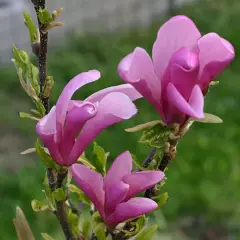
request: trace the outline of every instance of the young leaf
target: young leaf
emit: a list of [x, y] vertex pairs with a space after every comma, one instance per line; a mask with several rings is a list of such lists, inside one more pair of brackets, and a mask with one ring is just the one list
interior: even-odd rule
[[66, 197], [64, 192], [62, 188], [58, 188], [52, 193], [54, 198], [55, 198], [55, 200], [59, 201], [63, 201]]
[[41, 120], [37, 118], [31, 114], [23, 112], [19, 112], [19, 116], [22, 118], [27, 118], [33, 120], [38, 121]]
[[37, 41], [37, 30], [35, 25], [30, 15], [30, 14], [25, 11], [23, 12], [24, 18], [24, 22], [27, 27], [29, 32], [30, 42], [33, 43]]
[[48, 180], [47, 174], [46, 174], [43, 182], [44, 188], [43, 192], [44, 192], [48, 205], [49, 209], [53, 211], [56, 209], [56, 203], [53, 195], [49, 185]]
[[80, 163], [81, 163], [93, 170], [96, 170], [96, 167], [95, 167], [90, 163], [90, 159], [89, 161], [83, 154], [78, 158], [77, 162]]
[[51, 236], [46, 233], [41, 233], [42, 238], [45, 240], [55, 240], [55, 239], [51, 237]]
[[162, 121], [158, 120], [154, 120], [156, 121], [152, 121], [142, 124], [138, 125], [132, 128], [125, 129], [126, 132], [136, 132], [140, 131], [153, 127], [158, 124], [162, 124], [164, 127], [165, 125]]
[[197, 121], [203, 123], [223, 123], [223, 120], [217, 116], [213, 115], [214, 114], [204, 113], [204, 118], [200, 119], [194, 119], [194, 121]]
[[69, 191], [73, 193], [76, 193], [78, 197], [79, 201], [80, 201], [88, 205], [90, 205], [91, 202], [90, 201], [88, 198], [79, 188], [72, 184], [69, 184], [68, 187]]
[[163, 193], [160, 195], [156, 197], [153, 197], [153, 200], [157, 202], [158, 206], [158, 210], [160, 208], [166, 203], [169, 196], [167, 192], [166, 192], [164, 193]]
[[138, 234], [132, 238], [130, 239], [133, 240], [149, 240], [153, 239], [154, 236], [156, 232], [158, 227], [157, 225], [152, 225], [154, 226], [147, 227], [143, 229]]
[[164, 144], [168, 141], [168, 138], [172, 130], [165, 125], [163, 125], [160, 123], [157, 124], [144, 130], [143, 129], [143, 133], [139, 141], [141, 143], [147, 144], [148, 145], [152, 147], [161, 148], [165, 145]]
[[42, 211], [49, 210], [49, 207], [45, 204], [41, 202], [38, 200], [32, 200], [31, 204], [33, 211], [37, 212]]
[[52, 21], [52, 17], [49, 11], [47, 10], [49, 9], [44, 8], [46, 9], [40, 9], [38, 13], [38, 17], [41, 23], [44, 24], [48, 24]]
[[19, 154], [24, 155], [36, 152], [35, 148], [31, 148], [27, 149]]
[[38, 155], [40, 159], [47, 168], [57, 168], [57, 165], [56, 164], [52, 159], [45, 151], [43, 147], [41, 145], [39, 139], [37, 139], [35, 144], [35, 148]]
[[70, 223], [72, 234], [73, 232], [74, 237], [78, 237], [79, 235], [79, 217], [78, 215], [73, 213], [71, 210], [71, 208], [68, 212], [68, 217], [67, 215], [68, 221], [69, 225]]
[[103, 148], [96, 144], [98, 143], [94, 142], [94, 147], [93, 154], [92, 163], [96, 168], [97, 171], [104, 175], [105, 175], [106, 171], [107, 154], [105, 152]]
[[14, 219], [13, 220], [17, 234], [18, 238], [18, 240], [33, 240], [35, 239], [31, 230], [28, 222], [23, 212], [20, 207], [17, 207], [16, 210], [16, 218]]

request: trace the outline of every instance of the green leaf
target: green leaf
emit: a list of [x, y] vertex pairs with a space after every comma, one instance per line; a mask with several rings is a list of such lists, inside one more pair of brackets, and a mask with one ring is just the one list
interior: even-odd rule
[[71, 208], [68, 213], [68, 223], [70, 224], [72, 233], [73, 233], [74, 237], [78, 237], [79, 235], [80, 230], [79, 227], [79, 216], [71, 211]]
[[31, 230], [28, 222], [23, 212], [20, 207], [17, 207], [16, 210], [16, 218], [14, 219], [13, 220], [17, 234], [18, 238], [18, 240], [33, 240], [35, 239], [33, 234]]
[[38, 74], [39, 72], [37, 67], [32, 64], [29, 57], [27, 53], [18, 49], [13, 45], [13, 54], [14, 58], [12, 61], [14, 64], [16, 68], [20, 83], [26, 92], [32, 99], [36, 101], [40, 101], [38, 97], [39, 93], [40, 90], [38, 81], [39, 77]]
[[35, 148], [31, 148], [27, 149], [19, 154], [24, 155], [36, 152]]
[[106, 171], [107, 154], [105, 152], [103, 148], [96, 144], [98, 143], [94, 142], [94, 147], [93, 154], [92, 163], [96, 168], [97, 171], [104, 175], [105, 175]]
[[80, 201], [88, 205], [90, 205], [91, 202], [90, 201], [86, 195], [80, 190], [82, 189], [80, 189], [74, 185], [73, 184], [69, 184], [68, 187], [69, 191], [73, 193], [76, 193], [78, 197], [79, 201]]
[[90, 163], [90, 159], [89, 161], [83, 154], [78, 158], [77, 162], [80, 163], [81, 163], [93, 170], [96, 170], [96, 167], [95, 167]]
[[45, 240], [55, 240], [55, 239], [51, 237], [51, 236], [46, 233], [41, 233], [42, 238]]
[[32, 200], [31, 204], [33, 211], [37, 212], [42, 211], [49, 210], [49, 209], [48, 205], [47, 205], [43, 203], [38, 200]]
[[64, 192], [62, 188], [58, 188], [54, 191], [52, 192], [54, 193], [52, 193], [55, 200], [59, 201], [63, 201], [66, 197]]
[[139, 141], [141, 143], [146, 144], [152, 147], [161, 148], [163, 148], [165, 144], [168, 140], [169, 134], [171, 133], [171, 129], [167, 126], [160, 123], [158, 123], [152, 127], [146, 128], [148, 129], [143, 130], [143, 133]]
[[95, 234], [98, 240], [106, 240], [106, 234], [104, 229], [102, 228], [100, 228]]
[[204, 123], [223, 123], [223, 120], [217, 116], [213, 115], [214, 114], [204, 113], [204, 118], [200, 119], [195, 119], [193, 120], [199, 122]]
[[29, 32], [30, 42], [33, 43], [37, 41], [37, 30], [35, 25], [30, 15], [30, 14], [25, 11], [23, 12], [24, 18], [24, 22], [27, 27]]
[[140, 171], [145, 171], [149, 169], [143, 167], [138, 161], [136, 156], [132, 154], [131, 153], [133, 163], [135, 168], [142, 170]]
[[95, 212], [92, 217], [93, 219], [93, 231], [95, 234], [98, 240], [106, 240], [106, 232], [105, 234], [106, 226], [104, 222], [103, 222], [101, 217], [100, 216], [99, 212]]
[[32, 115], [33, 114], [23, 112], [19, 112], [19, 116], [22, 118], [27, 118], [33, 120], [38, 121], [41, 119], [39, 119]]
[[110, 235], [109, 233], [106, 239], [107, 240], [113, 240], [112, 237], [111, 233]]
[[51, 157], [46, 153], [44, 149], [41, 145], [39, 139], [37, 139], [35, 144], [35, 148], [38, 155], [40, 159], [47, 168], [58, 168], [58, 167]]
[[38, 17], [41, 23], [44, 24], [48, 24], [52, 21], [52, 17], [50, 13], [47, 8], [43, 9], [40, 8], [38, 13]]
[[160, 208], [166, 203], [169, 196], [167, 192], [163, 193], [161, 195], [154, 197], [153, 196], [153, 200], [157, 202], [158, 206], [158, 208]]
[[142, 229], [142, 231], [140, 231], [137, 235], [130, 239], [133, 240], [151, 240], [154, 236], [156, 232], [158, 227], [157, 225], [155, 225]]
[[90, 207], [85, 205], [86, 206], [83, 206], [81, 213], [79, 228], [80, 231], [85, 238], [86, 239], [91, 239], [93, 226], [93, 221], [90, 212]]
[[152, 121], [142, 124], [138, 125], [132, 128], [125, 129], [126, 132], [136, 132], [140, 131], [153, 127], [158, 124], [162, 124], [163, 126], [165, 125], [162, 121], [158, 120], [154, 120], [156, 121]]

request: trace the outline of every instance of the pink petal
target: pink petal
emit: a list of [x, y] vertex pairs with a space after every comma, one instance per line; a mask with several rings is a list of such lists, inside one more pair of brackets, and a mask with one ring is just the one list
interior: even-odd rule
[[118, 72], [121, 78], [125, 81], [131, 84], [152, 104], [153, 104], [156, 109], [160, 108], [159, 104], [161, 95], [161, 83], [155, 74], [152, 61], [150, 57], [147, 52], [143, 49], [138, 47], [134, 51], [134, 52], [125, 57], [120, 63], [118, 67]]
[[133, 87], [129, 84], [122, 84], [122, 85], [106, 88], [95, 93], [88, 97], [86, 100], [87, 101], [94, 103], [101, 100], [104, 97], [108, 94], [114, 92], [121, 92], [125, 94], [133, 101], [142, 97], [142, 95]]
[[203, 88], [207, 87], [212, 80], [225, 69], [234, 58], [235, 55], [233, 46], [227, 41], [215, 33], [209, 33], [200, 38], [198, 42], [199, 53], [200, 69], [199, 78], [200, 76], [200, 83], [202, 87]]
[[192, 89], [195, 84], [197, 84], [198, 74], [198, 66], [199, 68], [198, 59], [198, 55], [187, 48], [181, 48], [181, 49], [174, 53], [164, 74], [162, 80], [162, 87], [165, 91], [165, 89], [170, 81], [171, 82], [181, 94], [184, 98], [185, 99], [189, 99]]
[[133, 198], [128, 201], [123, 203], [118, 204], [114, 213], [107, 217], [106, 221], [108, 225], [113, 226], [132, 218], [134, 218], [150, 212], [156, 209], [157, 209], [158, 205], [153, 200], [146, 198]]
[[105, 191], [105, 205], [104, 207], [106, 216], [112, 214], [114, 211], [117, 205], [123, 201], [127, 195], [129, 189], [129, 185], [124, 183], [121, 181], [116, 183], [115, 183], [108, 186]]
[[159, 171], [144, 171], [140, 172], [135, 172], [127, 175], [123, 177], [122, 181], [127, 184], [128, 184], [130, 188], [128, 192], [128, 196], [127, 197], [128, 199], [139, 193], [144, 191], [150, 188], [161, 181], [164, 177], [165, 176], [163, 172]]
[[72, 167], [72, 173], [75, 180], [77, 184], [80, 188], [89, 198], [93, 203], [103, 218], [105, 217], [104, 212], [104, 202], [105, 194], [103, 188], [103, 180], [102, 175], [98, 173], [93, 171], [87, 167], [81, 164], [73, 164]]
[[185, 16], [175, 16], [169, 20], [159, 29], [157, 38], [153, 46], [153, 59], [155, 71], [159, 79], [163, 74], [168, 65], [169, 62], [173, 54], [178, 50], [183, 47], [187, 47], [191, 48], [196, 44], [201, 35], [195, 24], [192, 21], [192, 20]]
[[69, 159], [70, 162], [75, 162], [76, 160], [82, 153], [85, 149], [95, 138], [98, 135], [106, 128], [114, 124], [128, 119], [134, 116], [137, 112], [136, 106], [132, 102], [128, 96], [122, 93], [117, 92], [111, 93], [106, 96], [100, 101], [97, 114], [94, 118], [90, 119], [85, 125], [80, 133], [74, 146], [70, 154]]
[[61, 134], [62, 128], [63, 128], [67, 111], [70, 99], [77, 90], [84, 85], [97, 80], [100, 78], [100, 72], [96, 70], [89, 70], [91, 71], [81, 73], [72, 79], [65, 87], [57, 101], [56, 106], [57, 127], [58, 131], [58, 135], [62, 135]]
[[124, 176], [130, 174], [132, 169], [132, 157], [129, 151], [124, 151], [126, 152], [121, 153], [114, 161], [111, 166], [107, 174], [104, 179], [104, 185], [105, 189], [109, 187], [108, 186], [114, 183], [118, 182], [122, 180]]
[[43, 143], [48, 149], [54, 161], [55, 160], [58, 164], [62, 165], [65, 165], [59, 151], [58, 147], [56, 143], [56, 131], [57, 133], [56, 126], [56, 106], [52, 107], [51, 111], [39, 121], [36, 126], [36, 131]]
[[88, 120], [92, 118], [96, 115], [97, 111], [97, 107], [93, 104], [89, 102], [86, 101], [82, 102], [75, 101], [71, 101], [71, 109], [67, 114], [66, 119], [63, 136], [62, 140], [59, 145], [60, 150], [62, 155], [64, 159], [67, 159], [70, 152], [75, 142], [75, 139], [82, 128], [86, 122]]
[[204, 117], [203, 107], [204, 105], [204, 98], [201, 90], [199, 86], [195, 85], [193, 89], [190, 97], [189, 102], [187, 102], [175, 87], [172, 83], [169, 83], [167, 89], [167, 94], [169, 102], [170, 103], [176, 107], [180, 112], [185, 114], [191, 117], [199, 119]]

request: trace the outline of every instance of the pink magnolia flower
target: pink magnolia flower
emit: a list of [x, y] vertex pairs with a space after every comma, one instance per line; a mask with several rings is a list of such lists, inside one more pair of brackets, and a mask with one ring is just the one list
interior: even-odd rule
[[127, 151], [121, 154], [116, 158], [104, 179], [100, 173], [98, 173], [81, 164], [76, 164], [72, 165], [72, 171], [74, 179], [81, 189], [90, 199], [94, 204], [106, 224], [110, 226], [114, 226], [131, 218], [137, 217], [154, 210], [159, 206], [153, 200], [141, 197], [131, 198], [135, 195], [153, 186], [159, 182], [164, 178], [164, 173], [160, 171], [149, 171], [135, 172], [131, 173], [132, 167], [132, 158], [130, 153]]
[[85, 149], [99, 133], [107, 127], [111, 125], [130, 118], [136, 114], [137, 110], [132, 101], [142, 96], [129, 84], [128, 84], [107, 88], [93, 94], [83, 101], [71, 100], [74, 92], [84, 85], [97, 80], [100, 78], [100, 74], [97, 70], [92, 70], [87, 72], [81, 73], [72, 79], [66, 86], [62, 92], [56, 104], [46, 116], [45, 116], [37, 123], [36, 130], [40, 138], [49, 151], [53, 159], [60, 165], [69, 166], [76, 162]]
[[166, 123], [170, 124], [174, 122], [181, 123], [185, 121], [187, 116], [199, 119], [204, 117], [203, 113], [204, 99], [203, 94], [207, 91], [209, 84], [217, 75], [221, 73], [224, 69], [234, 58], [234, 48], [230, 43], [215, 33], [209, 33], [202, 36], [193, 22], [185, 16], [177, 16], [172, 18], [168, 21], [159, 29], [156, 41], [153, 46], [152, 55], [152, 59], [144, 49], [138, 47], [121, 61], [118, 67], [118, 71], [121, 78], [135, 87], [155, 108]]

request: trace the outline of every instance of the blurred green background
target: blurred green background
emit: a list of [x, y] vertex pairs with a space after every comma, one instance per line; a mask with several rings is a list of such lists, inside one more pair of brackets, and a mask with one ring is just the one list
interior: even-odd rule
[[[232, 65], [218, 78], [220, 85], [211, 88], [210, 94], [206, 97], [205, 111], [220, 116], [225, 122], [220, 125], [211, 125], [195, 123], [190, 131], [179, 144], [177, 158], [171, 164], [167, 173], [167, 183], [164, 188], [170, 195], [168, 202], [155, 219], [159, 223], [162, 234], [156, 239], [208, 239], [240, 239], [240, 116], [239, 112], [240, 102], [240, 60], [238, 54], [240, 47], [240, 0], [206, 0], [186, 5], [182, 8], [176, 10], [176, 14], [184, 14], [193, 19], [202, 33], [216, 32], [233, 43], [236, 50], [236, 58]], [[32, 121], [18, 118], [18, 111], [28, 111], [33, 106], [22, 90], [19, 83], [13, 66], [6, 66], [0, 70], [0, 99], [1, 103], [0, 114], [1, 131], [0, 148], [0, 217], [1, 221], [0, 230], [1, 239], [17, 239], [12, 221], [15, 214], [15, 206], [20, 206], [25, 212], [37, 239], [41, 239], [40, 232], [47, 232], [56, 235], [57, 227], [55, 218], [49, 213], [34, 213], [30, 206], [31, 199], [43, 199], [41, 187], [44, 176], [44, 168], [34, 155], [20, 156], [20, 152], [33, 146], [35, 135], [34, 131], [35, 125]], [[64, 47], [49, 51], [48, 61], [49, 75], [53, 75], [56, 81], [51, 100], [53, 104], [66, 83], [74, 76], [80, 72], [98, 68], [102, 74], [101, 80], [84, 87], [76, 94], [76, 98], [83, 99], [91, 93], [108, 86], [122, 83], [116, 72], [116, 67], [121, 58], [138, 46], [144, 47], [150, 53], [158, 29], [167, 17], [160, 17], [151, 27], [96, 36], [73, 34]], [[139, 113], [134, 119], [114, 126], [106, 130], [97, 138], [97, 142], [112, 154], [109, 158], [113, 159], [121, 152], [128, 149], [140, 159], [144, 160], [150, 149], [137, 143], [140, 134], [132, 134], [124, 132], [124, 128], [131, 127], [137, 124], [157, 119], [157, 115], [147, 102], [141, 100], [137, 102]]]

